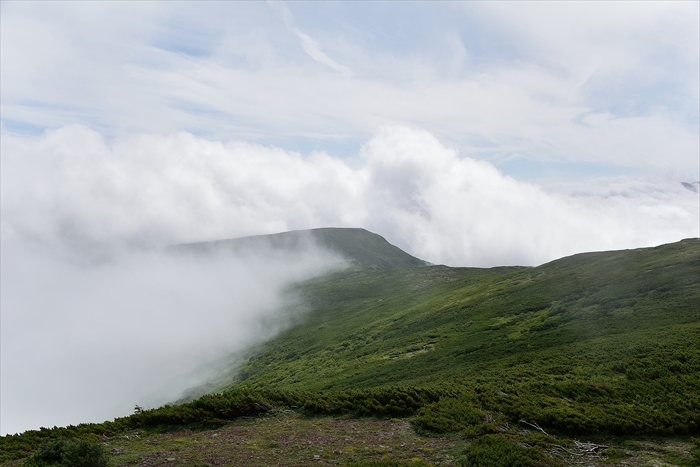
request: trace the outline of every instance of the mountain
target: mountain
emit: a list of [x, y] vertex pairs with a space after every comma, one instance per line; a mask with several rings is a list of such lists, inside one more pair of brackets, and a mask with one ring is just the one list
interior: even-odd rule
[[[455, 385], [492, 396], [479, 402], [511, 416], [533, 418], [570, 432], [668, 432], [700, 429], [700, 245], [696, 238], [654, 248], [579, 254], [532, 268], [506, 267], [486, 269], [437, 266], [387, 270], [353, 269], [312, 280], [298, 287], [308, 309], [305, 321], [262, 346], [244, 364], [235, 366], [217, 389], [233, 388], [259, 390], [279, 389], [316, 392], [369, 390], [397, 386], [414, 388]], [[493, 394], [511, 394], [493, 399]]]
[[393, 269], [425, 266], [430, 264], [412, 256], [386, 241], [383, 237], [360, 228], [320, 228], [316, 229], [292, 231], [274, 234], [186, 244], [174, 247], [179, 251], [210, 252], [220, 251], [249, 252], [265, 250], [297, 251], [310, 245], [318, 246], [339, 254], [358, 265], [375, 269], [388, 270]]
[[[364, 269], [341, 272], [308, 282], [298, 287], [309, 310], [306, 321], [258, 349], [258, 354], [247, 362], [240, 373], [236, 368], [232, 381], [255, 387], [273, 386], [312, 389], [354, 388], [391, 384], [424, 383], [440, 378], [475, 376], [490, 372], [494, 365], [527, 366], [576, 351], [577, 359], [583, 355], [596, 365], [587, 375], [618, 380], [621, 374], [612, 368], [637, 366], [628, 350], [644, 354], [659, 341], [682, 352], [695, 352], [700, 342], [700, 264], [697, 238], [655, 248], [573, 255], [535, 268], [505, 267], [486, 269], [433, 266], [411, 269], [377, 271]], [[540, 368], [545, 374], [574, 367], [570, 362], [556, 368]]]
[[[146, 410], [110, 422], [41, 430], [0, 438], [0, 461], [26, 457], [49, 438], [123, 439], [135, 432], [146, 440], [137, 445], [119, 444], [118, 449], [132, 450], [114, 465], [140, 464], [141, 448], [159, 462], [186, 444], [192, 448], [195, 465], [227, 464], [226, 452], [261, 452], [267, 460], [258, 465], [278, 465], [281, 459], [293, 459], [305, 445], [313, 454], [285, 465], [313, 465], [341, 457], [356, 466], [426, 466], [429, 451], [404, 452], [388, 426], [370, 451], [363, 440], [355, 438], [365, 422], [353, 417], [377, 417], [412, 425], [417, 434], [443, 435], [463, 447], [435, 460], [436, 465], [508, 465], [537, 466], [620, 460], [647, 445], [636, 440], [645, 435], [671, 436], [685, 447], [671, 455], [676, 466], [700, 462], [700, 441], [691, 449], [688, 436], [700, 434], [700, 240], [696, 238], [651, 248], [578, 254], [535, 267], [459, 268], [425, 264], [363, 229], [322, 229], [178, 246], [183, 251], [262, 248], [295, 249], [310, 241], [340, 253], [358, 265], [295, 285], [301, 318], [293, 327], [245, 355], [231, 356], [230, 366], [211, 382], [208, 394], [187, 402]], [[326, 426], [353, 425], [339, 447], [324, 450], [322, 438], [300, 416], [341, 416]], [[167, 430], [179, 430], [178, 446], [163, 449], [145, 439]], [[183, 428], [231, 430], [229, 438], [216, 442], [214, 436], [189, 434]], [[252, 428], [264, 441], [249, 447], [239, 433]], [[294, 437], [303, 429], [314, 437], [299, 444]], [[596, 443], [580, 443], [584, 437]]]

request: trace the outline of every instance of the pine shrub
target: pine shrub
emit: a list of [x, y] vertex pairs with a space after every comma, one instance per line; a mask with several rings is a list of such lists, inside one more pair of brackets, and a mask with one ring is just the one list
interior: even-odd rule
[[59, 438], [52, 440], [46, 442], [39, 447], [32, 457], [27, 460], [24, 465], [28, 467], [107, 467], [107, 457], [101, 444], [83, 440]]

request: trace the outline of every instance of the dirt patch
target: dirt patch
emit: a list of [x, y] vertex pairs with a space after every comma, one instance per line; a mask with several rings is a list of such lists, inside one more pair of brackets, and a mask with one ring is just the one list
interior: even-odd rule
[[277, 466], [342, 465], [355, 461], [388, 458], [399, 460], [419, 459], [434, 466], [455, 466], [458, 454], [464, 446], [464, 440], [422, 437], [414, 432], [407, 420], [383, 420], [321, 417], [317, 418], [307, 418], [295, 413], [285, 413], [251, 419], [243, 419], [221, 429], [203, 432], [184, 431], [152, 436], [143, 440], [112, 443], [108, 450], [121, 449], [122, 454], [113, 457], [114, 466], [138, 466], [142, 467], [173, 466], [217, 467], [222, 466]]

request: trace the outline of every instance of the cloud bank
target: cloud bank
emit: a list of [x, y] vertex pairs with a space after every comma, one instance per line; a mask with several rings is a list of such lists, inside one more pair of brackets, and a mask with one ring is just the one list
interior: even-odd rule
[[288, 313], [295, 298], [283, 293], [288, 284], [340, 266], [339, 259], [312, 248], [290, 255], [198, 258], [157, 253], [166, 245], [329, 226], [365, 227], [424, 260], [456, 266], [533, 265], [582, 251], [649, 246], [699, 235], [699, 196], [682, 187], [673, 174], [652, 179], [619, 178], [544, 188], [505, 176], [489, 163], [461, 156], [426, 131], [407, 127], [385, 127], [364, 145], [357, 158], [349, 161], [322, 152], [306, 155], [242, 141], [214, 142], [182, 132], [166, 136], [143, 134], [106, 141], [102, 134], [75, 124], [37, 137], [6, 135], [2, 140], [2, 432], [6, 433], [48, 425], [96, 421], [127, 414], [135, 404], [151, 406], [171, 401], [207, 375], [195, 372], [220, 357], [266, 340], [293, 321]]
[[81, 126], [69, 126], [37, 138], [10, 136], [3, 138], [2, 208], [3, 233], [95, 251], [114, 245], [149, 247], [327, 226], [363, 227], [380, 234], [412, 254], [432, 262], [457, 266], [534, 265], [581, 251], [649, 246], [698, 235], [698, 198], [681, 186], [675, 173], [640, 179], [621, 177], [568, 185], [568, 192], [549, 190], [505, 176], [489, 163], [461, 156], [424, 130], [401, 127], [386, 127], [362, 147], [359, 158], [350, 162], [324, 153], [301, 154], [241, 141], [217, 142], [182, 133], [165, 136], [143, 134], [106, 142], [100, 134]]
[[174, 395], [191, 380], [187, 373], [201, 363], [269, 336], [286, 322], [284, 285], [338, 264], [312, 248], [299, 258], [176, 259], [153, 252], [166, 245], [326, 226], [368, 228], [421, 259], [458, 266], [533, 265], [582, 251], [650, 246], [698, 235], [699, 197], [678, 182], [699, 179], [699, 43], [698, 2], [443, 2], [298, 2], [294, 3], [226, 2], [0, 2], [2, 276], [2, 431], [109, 418]]
[[47, 426], [98, 422], [129, 414], [135, 405], [154, 407], [179, 399], [186, 390], [202, 383], [215, 374], [220, 359], [265, 341], [303, 317], [303, 307], [286, 287], [292, 283], [343, 267], [342, 260], [311, 245], [301, 251], [284, 253], [261, 250], [238, 255], [220, 253], [209, 257], [153, 251], [123, 253], [99, 264], [70, 261], [55, 251], [29, 242], [3, 239], [2, 244], [2, 435]]

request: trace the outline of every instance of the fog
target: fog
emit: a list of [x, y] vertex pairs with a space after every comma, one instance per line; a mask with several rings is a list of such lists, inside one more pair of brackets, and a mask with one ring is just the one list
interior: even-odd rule
[[700, 179], [698, 124], [698, 2], [223, 2], [4, 2], [0, 2], [2, 109], [0, 121], [1, 282], [0, 433], [128, 415], [136, 404], [150, 407], [179, 397], [183, 389], [203, 381], [220, 357], [266, 340], [304, 314], [286, 285], [343, 265], [311, 244], [297, 253], [264, 250], [237, 256], [195, 257], [162, 253], [170, 245], [322, 227], [360, 227], [384, 236], [389, 242], [426, 261], [454, 266], [536, 265], [578, 252], [652, 246], [700, 235], [700, 196], [683, 185]]
[[318, 227], [362, 227], [379, 234], [411, 254], [433, 263], [460, 266], [536, 265], [582, 251], [617, 249], [657, 245], [699, 235], [699, 196], [684, 188], [679, 181], [698, 178], [694, 171], [669, 170], [635, 176], [580, 177], [575, 180], [549, 179], [538, 185], [506, 176], [490, 163], [463, 156], [424, 130], [402, 126], [382, 127], [353, 158], [342, 158], [321, 151], [305, 154], [239, 140], [213, 141], [183, 132], [169, 135], [143, 134], [110, 140], [84, 126], [72, 125], [35, 137], [3, 135], [2, 210], [4, 231], [97, 254], [107, 243], [143, 247], [228, 238]]
[[130, 414], [135, 405], [154, 407], [178, 399], [184, 391], [212, 376], [213, 365], [222, 357], [268, 339], [301, 317], [302, 308], [293, 294], [285, 289], [289, 284], [343, 266], [343, 260], [310, 244], [296, 252], [258, 250], [236, 255], [224, 252], [208, 255], [154, 251], [124, 251], [97, 259], [26, 240], [2, 238], [2, 433], [7, 434], [41, 427], [102, 421]]
[[459, 266], [536, 265], [573, 253], [657, 245], [699, 235], [700, 199], [679, 181], [698, 178], [695, 173], [667, 171], [645, 176], [603, 177], [532, 184], [506, 176], [491, 164], [460, 155], [425, 130], [403, 126], [382, 127], [352, 159], [321, 152], [305, 154], [239, 140], [212, 141], [184, 132], [167, 135], [145, 134], [109, 139], [83, 126], [71, 125], [36, 136], [2, 134], [2, 302], [0, 432], [8, 433], [48, 426], [103, 420], [130, 414], [135, 404], [151, 407], [177, 399], [187, 389], [204, 381], [219, 358], [267, 340], [304, 315], [295, 297], [286, 291], [289, 284], [344, 266], [342, 260], [309, 244], [297, 252], [261, 250], [237, 256], [221, 253], [204, 257], [163, 252], [168, 245], [323, 227], [362, 227], [379, 234], [411, 254], [432, 263]]

